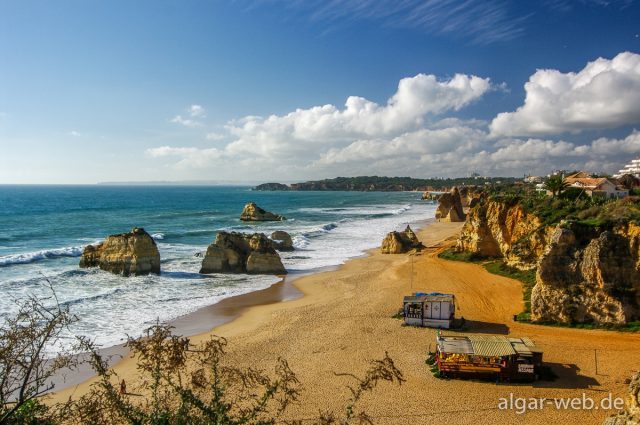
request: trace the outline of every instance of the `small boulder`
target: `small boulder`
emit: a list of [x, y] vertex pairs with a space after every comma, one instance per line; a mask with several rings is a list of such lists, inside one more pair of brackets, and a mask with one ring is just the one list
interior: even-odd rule
[[396, 254], [405, 253], [415, 249], [420, 250], [424, 247], [410, 227], [409, 224], [403, 232], [399, 232], [395, 231], [388, 233], [382, 242], [381, 251], [384, 254]]
[[151, 273], [160, 274], [160, 255], [156, 244], [152, 237], [142, 228], [134, 228], [131, 232], [109, 236], [101, 243], [95, 246], [91, 245], [85, 247], [79, 263], [80, 268], [98, 267], [103, 270], [125, 276], [136, 275], [145, 275]]
[[292, 238], [291, 238], [290, 234], [284, 231], [274, 231], [270, 237], [273, 242], [275, 249], [279, 251], [292, 251], [294, 250]]
[[240, 220], [245, 221], [282, 221], [287, 219], [284, 216], [278, 215], [267, 211], [261, 208], [253, 202], [249, 202], [251, 203], [246, 204], [240, 216]]

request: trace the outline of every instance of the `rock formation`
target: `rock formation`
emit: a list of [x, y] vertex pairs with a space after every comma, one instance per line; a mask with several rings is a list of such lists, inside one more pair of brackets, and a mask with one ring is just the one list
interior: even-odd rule
[[287, 274], [278, 254], [274, 248], [273, 242], [262, 233], [248, 234], [233, 232], [221, 232], [217, 234], [215, 242], [209, 245], [202, 263], [200, 273], [237, 273], [260, 274]]
[[442, 194], [438, 199], [439, 203], [436, 213], [436, 219], [451, 222], [461, 222], [465, 221], [465, 215], [463, 211], [462, 203], [459, 190], [456, 186], [450, 191], [452, 192]]
[[628, 395], [626, 399], [626, 409], [606, 419], [603, 423], [603, 425], [640, 425], [640, 371], [631, 378], [628, 389]]
[[294, 249], [293, 242], [290, 234], [284, 231], [274, 231], [270, 237], [274, 245], [274, 248], [279, 251], [293, 251]]
[[580, 322], [621, 325], [636, 317], [640, 312], [638, 305], [640, 290], [640, 272], [636, 269], [637, 251], [634, 259], [628, 239], [610, 231], [605, 231], [592, 238], [588, 234], [577, 237], [572, 230], [558, 226], [555, 230], [548, 245], [539, 261], [536, 278], [536, 283], [531, 296], [531, 319], [537, 321], [552, 321], [565, 323]]
[[384, 254], [397, 254], [409, 252], [414, 249], [419, 250], [424, 247], [408, 224], [406, 228], [403, 232], [395, 231], [388, 233], [382, 242], [381, 251]]
[[557, 225], [545, 225], [540, 218], [525, 211], [520, 204], [493, 200], [485, 200], [471, 210], [456, 245], [456, 250], [474, 253], [480, 256], [502, 258], [506, 264], [522, 270], [536, 270], [536, 283], [531, 294], [531, 319], [535, 321], [571, 322], [594, 322], [600, 324], [624, 324], [640, 317], [640, 226], [632, 223], [605, 229], [572, 222], [564, 222]]
[[484, 257], [503, 257], [507, 264], [522, 269], [532, 269], [536, 267], [538, 259], [544, 250], [553, 228], [547, 229], [539, 218], [525, 212], [519, 204], [511, 205], [503, 202], [491, 201], [480, 202], [480, 198], [476, 198], [480, 204], [471, 209], [459, 237], [457, 244], [457, 251], [471, 252]]
[[245, 221], [281, 221], [287, 219], [280, 215], [276, 215], [261, 208], [251, 201], [250, 203], [246, 204], [240, 216], [240, 220]]
[[85, 247], [79, 263], [80, 268], [97, 267], [103, 270], [126, 276], [133, 275], [145, 275], [151, 273], [160, 274], [160, 255], [156, 244], [152, 237], [142, 228], [134, 228], [131, 232], [109, 236], [101, 243], [95, 246], [91, 245]]

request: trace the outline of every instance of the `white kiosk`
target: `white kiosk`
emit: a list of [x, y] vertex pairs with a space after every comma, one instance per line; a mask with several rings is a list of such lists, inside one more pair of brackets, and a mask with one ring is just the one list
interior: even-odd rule
[[414, 293], [413, 295], [404, 297], [404, 320], [407, 325], [449, 329], [455, 317], [455, 296], [452, 294], [444, 294], [435, 292], [433, 293]]

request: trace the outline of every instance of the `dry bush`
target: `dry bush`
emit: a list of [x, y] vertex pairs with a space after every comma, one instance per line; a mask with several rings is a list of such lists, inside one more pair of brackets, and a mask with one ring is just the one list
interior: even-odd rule
[[[240, 368], [233, 365], [225, 355], [226, 339], [215, 336], [200, 344], [193, 344], [189, 338], [174, 335], [170, 326], [159, 323], [149, 328], [142, 338], [129, 338], [127, 344], [137, 362], [138, 377], [122, 386], [122, 381], [91, 341], [79, 337], [79, 347], [89, 353], [89, 360], [98, 377], [97, 381], [84, 396], [51, 406], [41, 403], [38, 398], [51, 389], [50, 378], [62, 368], [72, 366], [74, 358], [66, 353], [48, 361], [44, 355], [45, 346], [57, 342], [72, 319], [66, 310], [47, 308], [34, 297], [20, 307], [17, 317], [6, 320], [0, 329], [0, 402], [0, 425], [33, 425], [77, 424], [188, 425], [210, 424], [229, 425], [269, 425], [278, 423], [299, 424], [303, 422], [284, 421], [286, 410], [298, 400], [302, 387], [295, 374], [284, 359], [279, 358], [271, 372], [253, 368]], [[387, 354], [382, 360], [373, 361], [363, 378], [349, 373], [335, 374], [355, 380], [355, 384], [349, 387], [351, 395], [342, 411], [321, 413], [316, 419], [306, 419], [305, 423], [324, 425], [371, 424], [371, 418], [357, 407], [364, 394], [374, 390], [380, 382], [402, 383], [405, 379]]]
[[53, 358], [46, 358], [46, 349], [62, 340], [69, 324], [75, 320], [66, 309], [60, 307], [52, 290], [54, 307], [47, 307], [44, 303], [50, 300], [40, 300], [31, 296], [25, 301], [18, 304], [18, 311], [14, 316], [4, 319], [0, 326], [0, 424], [52, 423], [54, 416], [47, 406], [39, 402], [39, 397], [54, 388], [51, 378], [65, 368], [74, 367], [74, 358], [64, 351]]

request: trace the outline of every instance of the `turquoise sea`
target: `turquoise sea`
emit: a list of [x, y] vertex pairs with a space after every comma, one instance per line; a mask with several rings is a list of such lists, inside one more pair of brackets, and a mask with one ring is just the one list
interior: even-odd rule
[[[121, 343], [127, 335], [137, 336], [146, 327], [157, 320], [170, 320], [231, 296], [266, 288], [278, 280], [272, 276], [226, 275], [202, 275], [198, 273], [201, 259], [194, 255], [205, 251], [219, 230], [267, 233], [280, 229], [290, 232], [294, 240], [296, 251], [280, 254], [289, 273], [306, 272], [328, 266], [334, 266], [377, 246], [387, 232], [403, 228], [408, 224], [435, 217], [435, 205], [421, 200], [418, 192], [258, 192], [246, 187], [191, 186], [0, 186], [0, 316], [6, 317], [16, 311], [16, 302], [30, 295], [51, 297], [47, 279], [52, 284], [59, 302], [68, 307], [79, 319], [73, 326], [72, 333], [88, 336], [104, 347]], [[84, 246], [98, 242], [108, 235], [128, 231], [134, 227], [144, 227], [158, 243], [162, 261], [161, 276], [121, 277], [95, 269], [78, 269], [78, 260]], [[238, 217], [244, 205], [251, 200], [264, 208], [287, 217], [287, 221], [252, 224], [242, 223]]]

